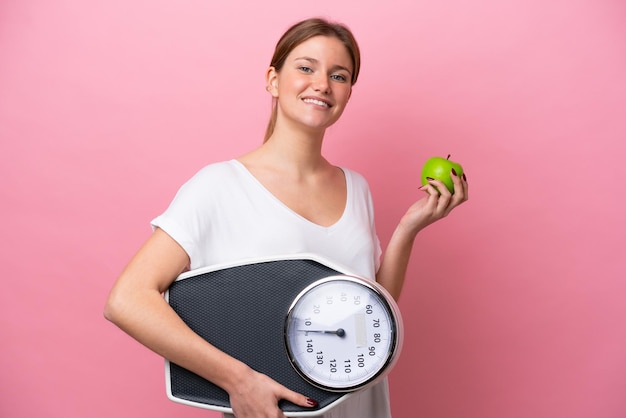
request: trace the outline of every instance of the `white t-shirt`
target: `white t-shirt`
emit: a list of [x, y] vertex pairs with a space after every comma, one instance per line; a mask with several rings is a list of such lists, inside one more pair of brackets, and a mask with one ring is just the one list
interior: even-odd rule
[[[294, 212], [272, 194], [237, 159], [207, 165], [182, 186], [166, 211], [151, 222], [154, 228], [159, 227], [180, 244], [189, 256], [191, 270], [205, 267], [275, 256], [305, 253], [315, 254], [331, 262], [345, 271], [361, 277], [374, 280], [381, 254], [380, 244], [375, 231], [372, 198], [366, 181], [360, 174], [344, 168], [347, 187], [347, 201], [343, 215], [336, 223], [328, 227], [317, 225]], [[390, 418], [388, 388], [385, 380], [373, 387], [357, 392], [326, 414], [323, 418]]]

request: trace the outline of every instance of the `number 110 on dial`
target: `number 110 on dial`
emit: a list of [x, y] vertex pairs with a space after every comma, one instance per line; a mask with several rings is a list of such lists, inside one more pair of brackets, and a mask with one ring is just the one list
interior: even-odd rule
[[392, 297], [377, 283], [352, 276], [338, 275], [319, 280], [308, 286], [294, 300], [285, 319], [285, 342], [291, 364], [301, 376], [312, 384], [325, 390], [347, 392], [356, 390], [378, 381], [388, 374], [399, 355], [402, 342], [402, 323], [398, 307]]

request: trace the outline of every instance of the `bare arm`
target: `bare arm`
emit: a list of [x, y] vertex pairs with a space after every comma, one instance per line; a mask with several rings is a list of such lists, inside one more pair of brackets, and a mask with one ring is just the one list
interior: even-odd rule
[[104, 314], [106, 318], [114, 323], [131, 336], [158, 354], [216, 384], [229, 393], [232, 407], [240, 417], [252, 416], [247, 414], [258, 413], [264, 410], [268, 414], [254, 416], [283, 416], [277, 406], [278, 400], [285, 399], [302, 406], [312, 406], [313, 402], [304, 396], [291, 391], [266, 376], [256, 372], [243, 363], [209, 344], [186, 325], [163, 298], [162, 294], [189, 263], [188, 256], [182, 247], [161, 229], [157, 229], [125, 268], [112, 289], [106, 304]]
[[[454, 183], [454, 194], [450, 193], [442, 182], [435, 180], [420, 188], [429, 194], [411, 206], [400, 221], [393, 234], [387, 247], [377, 275], [377, 281], [387, 289], [396, 301], [400, 297], [413, 247], [414, 242], [419, 232], [432, 223], [445, 217], [456, 207], [468, 200], [468, 188], [467, 181], [453, 174], [452, 179]], [[437, 189], [442, 190], [440, 195]]]

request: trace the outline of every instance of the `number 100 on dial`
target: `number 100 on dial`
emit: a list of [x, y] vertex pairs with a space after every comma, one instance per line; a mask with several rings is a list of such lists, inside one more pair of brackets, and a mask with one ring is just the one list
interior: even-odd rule
[[402, 322], [399, 310], [393, 298], [377, 283], [353, 276], [339, 275], [318, 280], [303, 290], [294, 300], [287, 314], [284, 327], [285, 343], [291, 364], [300, 375], [310, 383], [325, 390], [347, 392], [363, 388], [378, 381], [388, 374], [399, 356], [403, 335]]

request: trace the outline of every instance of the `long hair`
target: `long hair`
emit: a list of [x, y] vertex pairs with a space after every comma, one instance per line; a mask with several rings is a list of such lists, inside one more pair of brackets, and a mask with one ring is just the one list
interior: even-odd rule
[[[279, 40], [276, 46], [270, 65], [278, 72], [282, 69], [287, 57], [292, 50], [305, 41], [316, 36], [324, 36], [336, 38], [344, 44], [350, 56], [353, 66], [351, 81], [351, 85], [355, 84], [359, 75], [360, 65], [360, 51], [355, 38], [349, 28], [341, 23], [331, 22], [321, 18], [311, 18], [295, 24], [288, 29]], [[264, 142], [268, 140], [273, 133], [277, 117], [277, 108], [276, 99], [274, 99], [272, 105], [272, 111], [265, 135]]]

